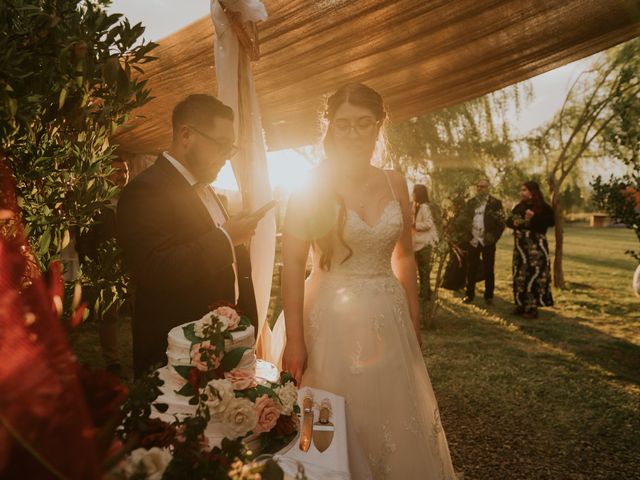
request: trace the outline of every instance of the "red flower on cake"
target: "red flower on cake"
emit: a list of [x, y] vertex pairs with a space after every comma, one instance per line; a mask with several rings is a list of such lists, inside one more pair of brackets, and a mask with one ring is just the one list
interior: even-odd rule
[[228, 372], [224, 373], [225, 378], [230, 381], [233, 385], [235, 390], [243, 390], [254, 387], [256, 386], [255, 375], [255, 371], [245, 369], [235, 368]]
[[257, 417], [258, 415], [258, 421], [257, 425], [254, 429], [254, 433], [262, 433], [271, 431], [277, 423], [280, 413], [278, 407], [271, 397], [265, 394], [257, 398], [255, 402]]
[[202, 371], [195, 367], [189, 369], [187, 376], [187, 380], [190, 385], [195, 393], [196, 397], [199, 397], [199, 393], [200, 383], [202, 375]]
[[298, 431], [299, 427], [299, 419], [296, 413], [288, 416], [283, 415], [279, 416], [273, 431], [276, 435], [282, 436], [286, 436], [291, 435]]

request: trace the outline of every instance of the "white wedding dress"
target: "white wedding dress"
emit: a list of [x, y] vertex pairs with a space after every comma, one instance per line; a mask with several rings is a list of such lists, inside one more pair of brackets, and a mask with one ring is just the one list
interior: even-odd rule
[[[301, 385], [324, 389], [345, 397], [347, 404], [347, 413], [375, 479], [412, 480], [455, 480], [455, 475], [435, 396], [413, 328], [405, 291], [392, 272], [391, 259], [394, 247], [403, 229], [403, 219], [400, 204], [394, 195], [394, 200], [387, 205], [377, 224], [369, 227], [353, 210], [348, 210], [343, 237], [354, 253], [344, 264], [339, 261], [347, 251], [337, 250], [330, 271], [323, 271], [319, 265], [319, 254], [314, 251], [314, 268], [305, 285], [304, 325], [305, 341], [308, 353], [308, 366]], [[366, 472], [358, 470], [357, 461], [351, 458], [352, 479], [368, 478]]]

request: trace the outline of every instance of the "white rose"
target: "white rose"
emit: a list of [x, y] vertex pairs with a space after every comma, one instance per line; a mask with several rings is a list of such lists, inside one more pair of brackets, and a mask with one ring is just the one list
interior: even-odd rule
[[254, 429], [258, 420], [255, 406], [251, 401], [245, 398], [234, 398], [228, 405], [223, 414], [222, 421], [224, 433], [227, 438], [234, 439], [243, 436]]
[[217, 317], [223, 326], [223, 331], [227, 330], [231, 331], [235, 330], [238, 326], [240, 322], [241, 318], [237, 311], [230, 307], [226, 306], [223, 306], [218, 308], [213, 311], [213, 316]]
[[222, 332], [227, 331], [231, 322], [229, 318], [225, 316], [218, 316], [217, 318], [220, 324], [220, 328]]
[[206, 327], [212, 325], [212, 317], [211, 313], [208, 313], [199, 320], [194, 324], [194, 332], [198, 337], [203, 338], [205, 337], [204, 331]]
[[206, 404], [209, 410], [212, 415], [224, 412], [229, 404], [235, 397], [233, 385], [231, 382], [225, 379], [219, 379], [213, 380], [207, 385], [205, 392], [207, 396]]
[[298, 395], [297, 388], [293, 382], [289, 381], [284, 385], [276, 388], [275, 391], [280, 401], [278, 405], [281, 413], [286, 416], [293, 414], [293, 409], [297, 401]]
[[132, 476], [137, 473], [143, 473], [146, 480], [160, 480], [162, 477], [166, 468], [172, 459], [170, 452], [166, 449], [162, 449], [158, 447], [154, 447], [148, 450], [143, 448], [139, 448], [131, 452], [126, 465], [123, 470], [128, 477]]

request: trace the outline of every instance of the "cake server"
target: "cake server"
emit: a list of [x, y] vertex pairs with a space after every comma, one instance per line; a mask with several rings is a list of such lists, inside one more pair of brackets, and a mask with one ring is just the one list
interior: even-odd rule
[[313, 427], [313, 438], [314, 444], [317, 449], [321, 453], [328, 449], [332, 442], [334, 435], [335, 427], [330, 421], [332, 410], [330, 401], [326, 399], [321, 403], [318, 422], [315, 423]]
[[300, 435], [300, 450], [307, 452], [310, 448], [313, 430], [313, 419], [314, 415], [313, 408], [313, 398], [309, 392], [304, 398], [303, 403], [303, 420]]

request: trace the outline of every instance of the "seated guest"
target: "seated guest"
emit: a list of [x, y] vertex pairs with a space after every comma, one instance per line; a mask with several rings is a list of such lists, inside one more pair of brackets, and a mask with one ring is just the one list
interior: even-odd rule
[[172, 117], [173, 135], [170, 149], [159, 156], [156, 163], [140, 174], [123, 190], [117, 212], [117, 237], [132, 273], [136, 296], [133, 320], [133, 340], [134, 374], [139, 377], [155, 364], [166, 362], [165, 354], [168, 331], [175, 326], [201, 318], [212, 304], [223, 302], [235, 304], [256, 324], [257, 316], [248, 250], [245, 245], [249, 242], [260, 218], [254, 214], [230, 220], [210, 184], [236, 149], [234, 142], [233, 111], [213, 96], [199, 94], [189, 96], [175, 106]]
[[513, 289], [516, 306], [515, 314], [522, 315], [526, 318], [538, 318], [538, 306], [553, 306], [553, 300], [550, 285], [551, 281], [549, 248], [546, 236], [547, 229], [554, 225], [554, 213], [552, 207], [544, 201], [539, 185], [535, 182], [531, 181], [523, 184], [520, 191], [521, 200], [512, 211], [512, 216], [507, 219], [507, 226], [513, 229], [514, 237], [513, 276]]

